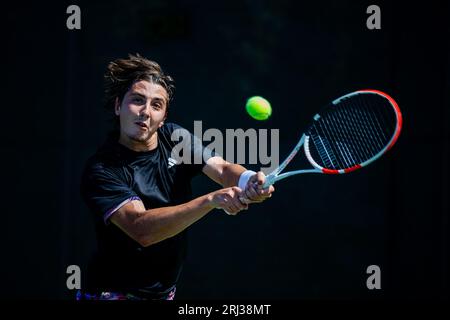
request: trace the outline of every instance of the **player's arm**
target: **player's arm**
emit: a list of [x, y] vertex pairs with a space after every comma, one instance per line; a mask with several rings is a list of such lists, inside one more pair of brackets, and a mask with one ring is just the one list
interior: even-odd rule
[[231, 214], [235, 214], [242, 210], [247, 208], [247, 205], [242, 203], [238, 198], [242, 190], [237, 187], [233, 187], [218, 190], [183, 204], [147, 210], [141, 200], [134, 200], [126, 204], [116, 211], [110, 218], [112, 222], [133, 239], [141, 245], [145, 247], [169, 238], [179, 233], [215, 208], [220, 208], [224, 209]]
[[203, 173], [216, 182], [224, 187], [238, 186], [244, 191], [245, 197], [253, 202], [260, 202], [270, 197], [274, 189], [273, 185], [266, 189], [261, 188], [265, 181], [265, 176], [263, 172], [250, 172], [240, 165], [228, 162], [219, 156], [215, 156], [208, 159], [203, 169]]
[[204, 174], [205, 174], [214, 181], [224, 187], [238, 186], [239, 179], [242, 173], [247, 170], [242, 166], [237, 164], [233, 164], [226, 161], [220, 156], [215, 156], [208, 159], [205, 165], [202, 170]]

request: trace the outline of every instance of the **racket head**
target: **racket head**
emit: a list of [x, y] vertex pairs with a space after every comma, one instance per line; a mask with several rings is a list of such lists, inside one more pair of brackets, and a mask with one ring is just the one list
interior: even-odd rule
[[317, 169], [326, 174], [339, 174], [351, 172], [366, 166], [379, 158], [389, 150], [397, 141], [401, 131], [403, 121], [400, 109], [394, 99], [387, 94], [378, 90], [366, 89], [350, 93], [335, 100], [314, 116], [314, 121], [305, 134], [304, 149], [308, 161]]

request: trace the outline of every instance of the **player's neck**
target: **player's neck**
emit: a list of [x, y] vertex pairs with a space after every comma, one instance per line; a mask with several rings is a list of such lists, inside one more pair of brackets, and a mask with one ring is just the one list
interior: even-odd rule
[[147, 140], [142, 142], [131, 139], [125, 135], [121, 134], [118, 142], [129, 149], [130, 149], [137, 152], [144, 152], [153, 150], [157, 148], [158, 144], [157, 132], [154, 132], [151, 137]]

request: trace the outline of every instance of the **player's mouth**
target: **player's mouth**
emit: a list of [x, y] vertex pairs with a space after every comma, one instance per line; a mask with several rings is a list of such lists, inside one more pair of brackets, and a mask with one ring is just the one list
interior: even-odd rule
[[148, 125], [144, 122], [138, 122], [140, 121], [134, 123], [139, 126], [139, 127], [143, 129], [147, 129], [148, 131]]

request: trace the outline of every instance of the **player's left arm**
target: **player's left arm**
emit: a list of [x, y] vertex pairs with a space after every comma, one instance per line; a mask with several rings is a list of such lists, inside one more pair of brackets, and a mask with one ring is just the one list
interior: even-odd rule
[[[274, 190], [274, 186], [264, 189], [262, 187], [265, 181], [265, 174], [261, 171], [256, 173], [248, 172], [245, 167], [228, 162], [219, 156], [215, 156], [208, 159], [202, 171], [205, 174], [214, 181], [226, 188], [227, 187], [238, 186], [244, 184], [242, 189], [245, 197], [253, 202], [260, 202], [268, 198], [270, 198]], [[243, 180], [241, 180], [241, 175], [244, 174]], [[246, 175], [248, 179], [244, 179]]]

